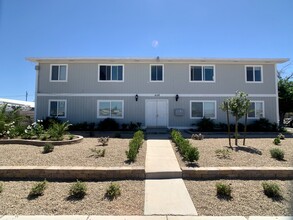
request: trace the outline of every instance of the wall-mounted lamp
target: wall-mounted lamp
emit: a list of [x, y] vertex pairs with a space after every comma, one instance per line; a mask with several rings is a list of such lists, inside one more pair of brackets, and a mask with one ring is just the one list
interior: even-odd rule
[[157, 55], [156, 60], [159, 61], [160, 59], [159, 55], [158, 57]]
[[175, 97], [176, 103], [178, 101], [179, 97], [178, 93]]
[[135, 100], [138, 101], [138, 95], [136, 93], [135, 97]]

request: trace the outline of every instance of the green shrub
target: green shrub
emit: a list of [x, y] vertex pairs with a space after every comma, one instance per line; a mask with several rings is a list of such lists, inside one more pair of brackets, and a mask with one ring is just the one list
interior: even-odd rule
[[144, 138], [144, 133], [141, 131], [137, 131], [136, 133], [135, 131], [133, 138], [130, 140], [129, 145], [129, 150], [125, 152], [128, 160], [130, 162], [134, 162], [136, 158], [139, 151], [139, 148], [142, 146]]
[[216, 185], [217, 195], [223, 197], [231, 197], [232, 188], [231, 188], [230, 184], [221, 183], [217, 183]]
[[33, 186], [28, 196], [30, 198], [34, 198], [40, 196], [42, 196], [43, 195], [45, 190], [47, 187], [47, 182], [45, 179], [44, 181], [37, 183]]
[[247, 128], [248, 131], [252, 131], [265, 132], [273, 132], [278, 130], [278, 128], [277, 124], [273, 123], [271, 123], [268, 119], [264, 118], [260, 118], [262, 119], [256, 120], [251, 124], [248, 125]]
[[85, 196], [87, 191], [87, 187], [85, 183], [82, 182], [77, 180], [77, 182], [75, 182], [75, 183], [71, 185], [69, 192], [69, 196], [77, 199], [81, 199]]
[[115, 120], [110, 118], [107, 118], [99, 122], [98, 127], [99, 131], [100, 130], [112, 131], [119, 130], [119, 125]]
[[4, 192], [3, 191], [3, 183], [0, 182], [0, 193]]
[[273, 142], [275, 145], [279, 145], [281, 142], [279, 137], [276, 137], [273, 141]]
[[109, 187], [107, 189], [105, 195], [105, 197], [109, 199], [110, 200], [116, 199], [117, 197], [121, 195], [121, 193], [120, 186], [118, 184], [112, 183], [111, 183]]
[[47, 132], [49, 135], [51, 140], [56, 141], [64, 140], [63, 139], [63, 137], [67, 132], [69, 128], [70, 124], [68, 122], [58, 123], [54, 122], [49, 128]]
[[231, 150], [227, 149], [218, 149], [215, 151], [217, 158], [218, 156], [221, 160], [222, 158], [226, 159], [230, 158], [231, 152]]
[[283, 150], [278, 148], [274, 148], [270, 150], [271, 157], [276, 159], [279, 160], [283, 160], [284, 158], [284, 154], [285, 154]]
[[281, 190], [278, 184], [275, 183], [263, 182], [262, 185], [264, 192], [265, 195], [271, 198], [281, 197]]
[[50, 143], [46, 143], [43, 148], [43, 152], [44, 154], [48, 153], [53, 152], [54, 148], [54, 145]]
[[185, 154], [185, 159], [190, 162], [193, 162], [198, 160], [199, 158], [199, 152], [197, 148], [192, 147], [188, 148], [188, 149]]
[[173, 142], [175, 143], [179, 153], [180, 153], [184, 160], [191, 162], [197, 161], [199, 158], [199, 153], [198, 148], [192, 146], [188, 140], [184, 139], [179, 131], [173, 130], [171, 132], [171, 137]]
[[121, 133], [117, 132], [114, 134], [114, 138], [121, 138]]
[[197, 125], [197, 130], [200, 131], [214, 131], [215, 125], [215, 123], [212, 119], [208, 118], [204, 118], [206, 117], [202, 118], [196, 125]]
[[71, 134], [68, 136], [69, 140], [73, 140], [75, 136], [76, 135]]

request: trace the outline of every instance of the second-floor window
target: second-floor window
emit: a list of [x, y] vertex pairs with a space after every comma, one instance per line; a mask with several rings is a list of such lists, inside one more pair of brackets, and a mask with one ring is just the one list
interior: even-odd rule
[[99, 68], [99, 72], [98, 81], [114, 81], [121, 82], [124, 80], [123, 77], [123, 65], [100, 65]]
[[50, 81], [57, 82], [66, 82], [67, 80], [67, 66], [68, 68], [67, 64], [52, 64], [51, 67]]
[[193, 82], [215, 82], [215, 67], [212, 65], [190, 65], [190, 81]]
[[246, 76], [246, 82], [252, 82], [261, 83], [263, 81], [262, 76], [262, 66], [245, 66]]
[[153, 82], [163, 82], [164, 80], [164, 69], [163, 65], [151, 65], [150, 68], [150, 81]]

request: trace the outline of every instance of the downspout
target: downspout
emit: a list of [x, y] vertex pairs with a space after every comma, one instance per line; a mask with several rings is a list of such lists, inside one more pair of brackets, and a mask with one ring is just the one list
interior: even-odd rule
[[39, 76], [39, 71], [40, 67], [38, 61], [35, 66], [36, 75], [35, 84], [35, 103], [34, 116], [34, 120], [36, 123], [37, 119], [37, 104], [38, 92]]

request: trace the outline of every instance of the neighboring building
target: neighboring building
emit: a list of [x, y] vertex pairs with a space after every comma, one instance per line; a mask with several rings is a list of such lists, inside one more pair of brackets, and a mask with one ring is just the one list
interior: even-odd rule
[[204, 117], [214, 119], [218, 122], [226, 122], [225, 113], [218, 109], [223, 100], [234, 95], [237, 90], [247, 92], [252, 103], [248, 118], [249, 122], [263, 117], [277, 123], [279, 119], [276, 64], [288, 61], [288, 59], [231, 59], [201, 58], [197, 59], [169, 58], [158, 58], [28, 58], [28, 60], [36, 63], [36, 119], [42, 119], [48, 117], [57, 117], [61, 119], [68, 120], [72, 123], [91, 122], [98, 122], [106, 118], [114, 118], [118, 123], [141, 122], [144, 127], [160, 127], [187, 128]]

